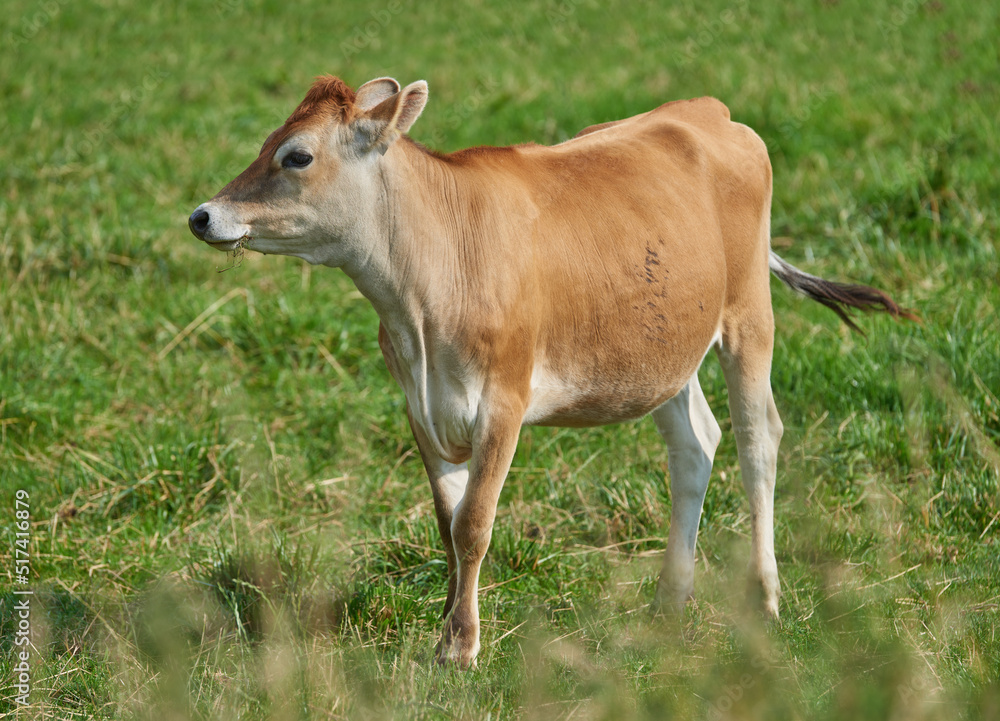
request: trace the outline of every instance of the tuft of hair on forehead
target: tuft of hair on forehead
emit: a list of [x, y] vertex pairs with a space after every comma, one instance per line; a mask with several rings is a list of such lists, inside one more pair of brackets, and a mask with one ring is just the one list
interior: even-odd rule
[[288, 119], [287, 123], [290, 124], [314, 115], [327, 114], [340, 118], [344, 117], [348, 108], [354, 105], [355, 92], [339, 78], [329, 75], [317, 77], [303, 100]]

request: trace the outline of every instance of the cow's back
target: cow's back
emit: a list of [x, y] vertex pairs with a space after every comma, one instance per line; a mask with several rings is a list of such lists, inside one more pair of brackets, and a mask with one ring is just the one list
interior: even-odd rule
[[534, 345], [534, 414], [528, 413], [532, 422], [562, 424], [596, 424], [643, 415], [676, 393], [695, 371], [718, 333], [730, 291], [746, 282], [747, 264], [759, 255], [766, 275], [766, 243], [760, 248], [761, 218], [770, 202], [770, 170], [764, 145], [750, 129], [730, 121], [726, 106], [712, 98], [671, 103], [639, 116], [599, 127], [559, 146], [522, 148], [524, 182], [530, 189], [538, 213], [531, 242], [537, 336]]

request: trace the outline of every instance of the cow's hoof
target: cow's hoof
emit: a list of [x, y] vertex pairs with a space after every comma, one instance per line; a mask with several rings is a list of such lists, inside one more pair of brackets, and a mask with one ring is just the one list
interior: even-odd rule
[[478, 649], [471, 651], [466, 651], [460, 647], [462, 645], [455, 643], [447, 644], [443, 641], [438, 644], [435, 656], [436, 665], [443, 668], [454, 668], [460, 670], [468, 670], [477, 668], [477, 657]]
[[680, 618], [683, 614], [687, 605], [693, 598], [693, 589], [672, 587], [661, 583], [658, 587], [651, 606], [651, 610], [655, 616], [660, 616], [668, 618]]
[[767, 622], [777, 622], [779, 618], [779, 594], [777, 582], [765, 583], [755, 578], [751, 578], [748, 584], [747, 599], [749, 608], [759, 612], [761, 617]]
[[453, 617], [446, 624], [436, 650], [436, 662], [439, 666], [456, 668], [462, 670], [476, 668], [476, 658], [480, 649], [478, 626], [473, 628], [457, 626]]

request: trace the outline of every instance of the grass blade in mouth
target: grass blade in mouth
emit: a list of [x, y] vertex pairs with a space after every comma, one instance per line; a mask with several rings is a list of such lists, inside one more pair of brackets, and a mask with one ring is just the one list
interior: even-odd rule
[[237, 245], [231, 251], [227, 251], [227, 256], [231, 255], [231, 264], [225, 268], [217, 269], [217, 273], [222, 273], [235, 268], [241, 267], [245, 254], [245, 243], [252, 239], [250, 235], [245, 234], [236, 241]]

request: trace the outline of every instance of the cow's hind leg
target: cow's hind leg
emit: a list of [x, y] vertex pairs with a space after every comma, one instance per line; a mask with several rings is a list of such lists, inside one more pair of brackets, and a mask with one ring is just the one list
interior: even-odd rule
[[724, 333], [718, 355], [727, 382], [731, 418], [737, 445], [743, 482], [748, 497], [751, 515], [750, 591], [768, 617], [778, 618], [779, 581], [774, 551], [773, 506], [778, 446], [782, 433], [782, 425], [773, 399], [770, 382], [770, 372], [773, 347], [773, 316], [769, 303], [756, 317], [732, 322]]
[[680, 611], [693, 593], [696, 539], [705, 495], [709, 481], [715, 452], [721, 437], [720, 428], [708, 404], [695, 374], [681, 392], [651, 413], [657, 427], [667, 444], [672, 503], [670, 528], [664, 563], [658, 586], [656, 601], [660, 609]]

